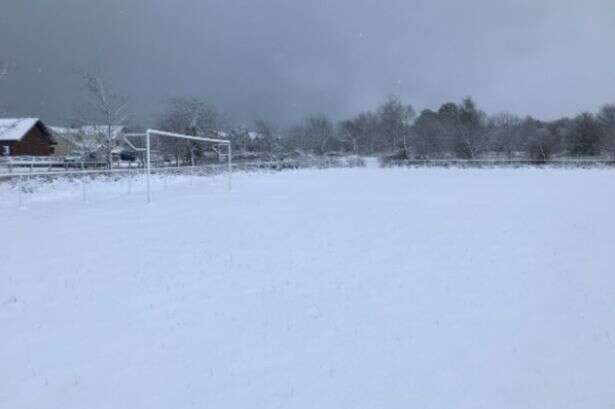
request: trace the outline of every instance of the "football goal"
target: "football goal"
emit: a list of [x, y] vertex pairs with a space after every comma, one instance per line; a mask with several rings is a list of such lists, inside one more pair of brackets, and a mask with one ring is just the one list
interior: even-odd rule
[[[130, 134], [125, 136], [132, 138], [136, 137], [145, 139], [145, 147], [138, 147], [126, 137], [125, 143], [136, 152], [141, 152], [145, 154], [146, 180], [146, 189], [147, 203], [151, 202], [151, 181], [152, 170], [171, 165], [179, 168], [183, 165], [194, 167], [198, 160], [205, 161], [211, 152], [214, 156], [214, 161], [218, 163], [224, 162], [227, 171], [229, 190], [231, 186], [232, 164], [232, 149], [230, 140], [195, 136], [152, 129], [148, 129], [145, 134]], [[206, 150], [206, 146], [212, 148]]]

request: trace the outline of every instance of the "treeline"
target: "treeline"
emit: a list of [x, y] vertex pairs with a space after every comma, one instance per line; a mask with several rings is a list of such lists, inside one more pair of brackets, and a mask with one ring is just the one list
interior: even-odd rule
[[[615, 105], [605, 105], [596, 113], [584, 113], [572, 118], [566, 117], [551, 121], [543, 121], [530, 116], [523, 118], [511, 113], [488, 115], [477, 107], [476, 103], [469, 97], [458, 103], [444, 103], [437, 110], [425, 109], [419, 113], [396, 97], [391, 97], [374, 110], [361, 113], [350, 119], [335, 122], [324, 114], [312, 115], [287, 129], [281, 129], [265, 121], [257, 121], [251, 129], [244, 127], [228, 127], [226, 132], [238, 151], [274, 153], [300, 151], [319, 155], [335, 152], [362, 155], [385, 155], [398, 159], [433, 159], [448, 158], [471, 159], [494, 157], [540, 161], [546, 161], [556, 157], [615, 157]], [[211, 121], [213, 117], [210, 110], [207, 116]], [[216, 127], [211, 122], [208, 128]]]
[[374, 111], [367, 111], [347, 120], [335, 124], [323, 115], [312, 116], [288, 130], [283, 139], [287, 147], [298, 148], [320, 154], [332, 151], [343, 151], [363, 155], [388, 154], [399, 159], [422, 159], [445, 158], [475, 159], [485, 157], [501, 156], [510, 159], [520, 158], [541, 161], [545, 161], [557, 156], [584, 157], [615, 156], [615, 105], [604, 105], [597, 114], [584, 113], [572, 118], [563, 118], [552, 121], [543, 121], [530, 117], [523, 118], [509, 113], [502, 113], [490, 116], [481, 111], [470, 97], [459, 103], [445, 103], [437, 110], [426, 109], [417, 114], [411, 105], [406, 105], [398, 98], [390, 98]]

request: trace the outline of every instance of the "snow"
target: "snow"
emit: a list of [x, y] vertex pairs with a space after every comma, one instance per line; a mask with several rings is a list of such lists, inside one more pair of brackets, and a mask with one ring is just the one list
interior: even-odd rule
[[22, 139], [28, 131], [34, 127], [39, 120], [38, 118], [0, 118], [0, 141], [18, 141]]
[[[81, 132], [88, 136], [102, 136], [106, 137], [109, 133], [109, 125], [87, 125], [80, 128]], [[112, 125], [110, 128], [112, 140], [117, 138], [124, 132], [124, 127], [120, 125]]]
[[0, 407], [5, 408], [300, 408], [603, 408], [615, 404], [615, 289], [612, 203], [615, 196], [615, 175], [612, 170], [467, 169], [373, 169], [369, 168], [235, 175], [231, 193], [222, 179], [179, 178], [165, 188], [157, 180], [152, 205], [145, 205], [140, 181], [132, 195], [126, 195], [124, 182], [94, 182], [88, 203], [80, 202], [78, 184], [60, 183], [28, 195], [25, 209], [16, 209], [12, 190], [0, 190], [3, 256], [0, 265]]

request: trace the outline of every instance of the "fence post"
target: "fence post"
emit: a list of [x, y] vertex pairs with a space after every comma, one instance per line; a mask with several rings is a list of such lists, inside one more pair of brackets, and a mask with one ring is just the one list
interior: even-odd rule
[[85, 171], [84, 164], [82, 161], [81, 165], [82, 175], [81, 173], [82, 189], [82, 200], [85, 202], [87, 202], [86, 192], [85, 175]]
[[232, 188], [232, 146], [230, 142], [228, 144], [228, 189], [231, 190]]
[[23, 208], [23, 196], [22, 198], [23, 192], [23, 176], [19, 176], [18, 183], [18, 198], [19, 208]]

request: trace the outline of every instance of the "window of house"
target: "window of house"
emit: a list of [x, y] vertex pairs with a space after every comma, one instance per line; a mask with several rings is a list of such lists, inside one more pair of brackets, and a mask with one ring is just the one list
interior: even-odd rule
[[4, 145], [6, 146], [2, 146], [2, 155], [5, 156], [10, 156], [10, 146]]

